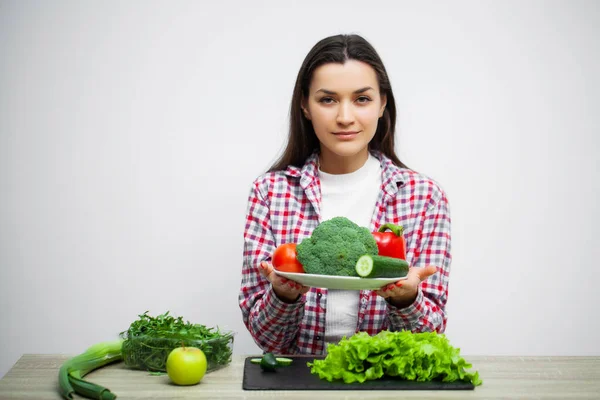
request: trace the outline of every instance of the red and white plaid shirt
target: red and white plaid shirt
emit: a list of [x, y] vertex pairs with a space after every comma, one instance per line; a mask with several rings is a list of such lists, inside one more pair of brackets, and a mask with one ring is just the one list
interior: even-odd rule
[[[328, 289], [313, 288], [291, 305], [279, 300], [268, 281], [259, 272], [260, 261], [269, 261], [276, 247], [284, 243], [297, 243], [309, 236], [321, 221], [320, 212], [321, 198], [317, 154], [313, 153], [302, 168], [290, 166], [286, 170], [267, 173], [254, 180], [249, 196], [245, 227], [242, 278], [239, 302], [245, 325], [261, 350], [285, 354], [322, 354], [325, 349], [325, 320]], [[444, 332], [446, 323], [445, 307], [447, 299], [451, 254], [450, 217], [447, 199], [442, 189], [432, 180], [413, 171], [397, 167], [386, 156], [375, 152], [375, 156], [380, 160], [382, 169], [382, 185], [370, 228], [373, 232], [383, 224], [389, 222], [403, 226], [408, 262], [411, 267], [436, 266], [439, 271], [421, 283], [415, 303], [399, 310], [369, 289], [361, 291], [356, 332], [365, 331], [372, 336], [382, 330], [409, 330], [414, 332], [431, 331]]]

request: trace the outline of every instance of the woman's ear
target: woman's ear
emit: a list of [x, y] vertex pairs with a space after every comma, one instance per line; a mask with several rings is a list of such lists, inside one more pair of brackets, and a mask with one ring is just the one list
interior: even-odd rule
[[303, 115], [309, 120], [311, 120], [311, 118], [310, 113], [308, 109], [306, 100], [304, 98], [301, 103], [301, 107]]
[[387, 97], [384, 93], [382, 96], [381, 94], [381, 105], [379, 114], [379, 118], [383, 117], [384, 112], [387, 104]]

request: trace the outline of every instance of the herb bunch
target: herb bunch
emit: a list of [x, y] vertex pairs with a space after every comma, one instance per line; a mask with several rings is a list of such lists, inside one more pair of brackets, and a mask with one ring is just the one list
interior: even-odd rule
[[188, 321], [184, 321], [183, 317], [172, 317], [168, 311], [153, 318], [147, 311], [143, 314], [137, 316], [140, 318], [130, 324], [129, 329], [119, 334], [123, 341], [122, 351], [124, 363], [131, 367], [155, 372], [157, 371], [166, 372], [166, 361], [169, 354], [174, 348], [182, 346], [189, 347], [199, 347], [205, 354], [207, 359], [209, 371], [229, 364], [231, 360], [234, 334], [200, 324], [194, 324]]

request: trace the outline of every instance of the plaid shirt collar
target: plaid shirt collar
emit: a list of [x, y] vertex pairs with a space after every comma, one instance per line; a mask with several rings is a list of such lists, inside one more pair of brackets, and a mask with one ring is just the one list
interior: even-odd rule
[[[300, 178], [300, 185], [309, 196], [310, 202], [318, 201], [310, 197], [318, 195], [318, 162], [318, 151], [314, 151], [307, 159], [305, 163], [301, 168], [294, 166], [288, 166], [284, 173], [291, 177]], [[386, 198], [392, 198], [397, 194], [399, 187], [403, 186], [408, 179], [406, 170], [398, 167], [387, 157], [380, 152], [376, 151], [370, 152], [379, 160], [382, 166], [382, 188]]]

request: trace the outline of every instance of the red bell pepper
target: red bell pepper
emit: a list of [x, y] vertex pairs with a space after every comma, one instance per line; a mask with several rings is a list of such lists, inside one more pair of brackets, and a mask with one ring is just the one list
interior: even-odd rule
[[[389, 223], [386, 223], [380, 227], [378, 231], [372, 233], [377, 243], [379, 255], [402, 259], [406, 261], [406, 247], [405, 240], [403, 236], [403, 227]], [[389, 229], [392, 232], [385, 232]]]

